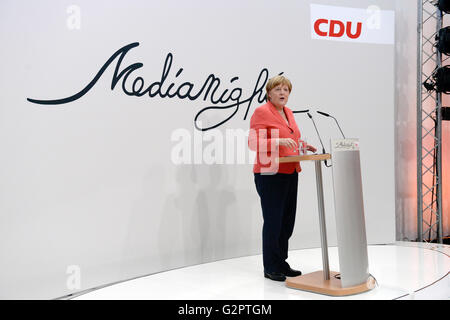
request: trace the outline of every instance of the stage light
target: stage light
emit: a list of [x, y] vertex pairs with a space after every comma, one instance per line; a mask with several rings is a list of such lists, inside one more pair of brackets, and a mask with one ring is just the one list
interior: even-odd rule
[[440, 29], [439, 31], [435, 38], [437, 42], [436, 45], [437, 49], [442, 53], [448, 55], [450, 55], [450, 26]]
[[434, 80], [435, 81], [429, 81], [429, 78], [423, 83], [424, 87], [429, 91], [436, 90], [436, 92], [441, 92], [446, 94], [450, 93], [450, 66], [444, 66], [442, 67], [437, 69], [431, 76]]
[[434, 80], [436, 85], [435, 84], [436, 90], [437, 92], [450, 93], [450, 66], [443, 66], [445, 67], [438, 68], [434, 74], [433, 75]]
[[442, 11], [446, 13], [450, 13], [450, 0], [439, 0], [438, 3], [438, 8]]
[[450, 107], [442, 107], [442, 120], [450, 121]]

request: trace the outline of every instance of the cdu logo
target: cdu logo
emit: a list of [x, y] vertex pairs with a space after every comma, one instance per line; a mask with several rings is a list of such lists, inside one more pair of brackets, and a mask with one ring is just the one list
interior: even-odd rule
[[382, 10], [377, 6], [370, 6], [366, 9], [310, 4], [311, 20], [311, 39], [353, 42], [365, 43], [394, 44], [394, 34], [395, 30], [394, 11]]
[[[348, 38], [352, 39], [356, 39], [360, 37], [362, 28], [362, 22], [356, 22], [356, 30], [352, 34], [352, 21], [347, 21], [345, 22], [338, 20], [317, 19], [314, 23], [314, 30], [317, 35], [324, 37], [344, 37], [344, 33]], [[325, 25], [325, 30], [321, 31], [321, 25]]]

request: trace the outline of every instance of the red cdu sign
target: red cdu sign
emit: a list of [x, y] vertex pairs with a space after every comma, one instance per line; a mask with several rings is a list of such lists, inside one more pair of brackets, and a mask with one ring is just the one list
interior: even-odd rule
[[312, 39], [330, 41], [335, 41], [359, 43], [388, 44], [394, 44], [395, 24], [395, 16], [393, 10], [381, 10], [379, 6], [371, 5], [366, 8], [357, 8], [310, 4], [310, 30]]
[[[362, 22], [356, 22], [348, 21], [344, 22], [339, 20], [317, 19], [314, 23], [314, 30], [317, 35], [323, 37], [334, 37], [338, 38], [343, 37], [345, 33], [347, 37], [351, 39], [356, 39], [361, 36], [362, 26]], [[356, 23], [356, 28], [352, 27]], [[351, 31], [355, 28], [356, 30]]]

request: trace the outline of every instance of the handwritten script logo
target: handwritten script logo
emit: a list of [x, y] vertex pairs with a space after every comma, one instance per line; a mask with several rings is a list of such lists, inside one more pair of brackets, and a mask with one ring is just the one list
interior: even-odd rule
[[334, 142], [334, 148], [339, 151], [345, 151], [354, 150], [358, 150], [359, 148], [359, 142], [354, 140], [342, 140]]
[[[167, 81], [172, 65], [173, 57], [172, 53], [168, 53], [165, 60], [160, 80], [145, 86], [145, 80], [140, 76], [135, 76], [133, 80], [127, 80], [133, 72], [143, 67], [143, 63], [139, 62], [129, 65], [122, 69], [121, 68], [122, 61], [127, 53], [133, 48], [139, 46], [139, 42], [135, 42], [127, 45], [116, 51], [103, 65], [92, 80], [79, 92], [71, 96], [64, 98], [52, 100], [42, 100], [27, 98], [28, 102], [45, 105], [57, 105], [69, 103], [81, 98], [92, 88], [101, 77], [107, 68], [117, 59], [111, 84], [112, 91], [121, 80], [122, 91], [127, 95], [140, 97], [146, 95], [151, 98], [157, 96], [161, 98], [172, 98], [209, 101], [212, 105], [203, 108], [195, 115], [194, 124], [198, 130], [205, 131], [215, 128], [223, 124], [229, 120], [238, 112], [239, 108], [242, 104], [247, 104], [247, 108], [244, 116], [245, 121], [252, 103], [255, 99], [259, 104], [265, 101], [265, 85], [268, 79], [268, 71], [265, 67], [260, 71], [252, 93], [247, 98], [242, 98], [242, 88], [233, 84], [239, 79], [238, 75], [230, 79], [230, 84], [234, 86], [231, 90], [230, 88], [221, 89], [221, 79], [213, 74], [209, 75], [200, 87], [191, 82], [187, 81], [177, 85], [173, 82]], [[198, 125], [200, 116], [207, 111], [220, 110], [226, 110], [228, 109], [234, 110], [231, 115], [227, 115], [224, 119], [208, 127], [202, 127]], [[180, 68], [175, 75], [175, 78], [179, 77], [184, 68]]]

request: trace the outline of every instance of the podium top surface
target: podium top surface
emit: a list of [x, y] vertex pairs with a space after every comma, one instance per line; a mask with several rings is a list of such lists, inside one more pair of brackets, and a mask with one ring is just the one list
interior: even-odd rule
[[327, 154], [320, 154], [300, 155], [282, 157], [278, 158], [279, 162], [282, 163], [294, 162], [305, 161], [320, 161], [327, 160], [331, 159], [331, 154], [325, 153]]

